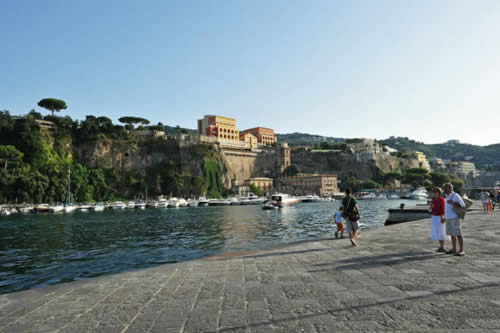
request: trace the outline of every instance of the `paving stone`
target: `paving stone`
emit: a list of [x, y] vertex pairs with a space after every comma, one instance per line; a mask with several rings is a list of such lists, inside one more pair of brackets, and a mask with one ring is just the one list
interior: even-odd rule
[[240, 257], [236, 254], [217, 260], [200, 260], [160, 266], [148, 269], [25, 291], [0, 296], [0, 332], [153, 332], [314, 332], [429, 331], [458, 332], [500, 330], [498, 315], [500, 307], [500, 251], [498, 225], [500, 213], [485, 215], [478, 212], [470, 212], [463, 226], [467, 255], [462, 258], [437, 254], [435, 242], [428, 239], [429, 222], [425, 220], [363, 231], [359, 248], [352, 248], [347, 241], [328, 240], [297, 243]]

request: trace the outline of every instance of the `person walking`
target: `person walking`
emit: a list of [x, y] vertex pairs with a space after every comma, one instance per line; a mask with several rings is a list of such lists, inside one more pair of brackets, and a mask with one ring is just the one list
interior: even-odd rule
[[344, 207], [344, 211], [343, 216], [346, 223], [345, 227], [349, 235], [352, 246], [357, 246], [357, 235], [359, 228], [360, 211], [356, 200], [351, 194], [352, 192], [350, 188], [348, 188], [344, 191], [346, 195], [342, 201], [342, 206]]
[[431, 217], [430, 236], [431, 240], [438, 240], [440, 245], [436, 252], [446, 252], [444, 245], [445, 240], [451, 240], [450, 236], [446, 235], [445, 218], [445, 200], [442, 196], [442, 192], [441, 188], [437, 187], [433, 189], [433, 195], [431, 203]]
[[486, 192], [486, 191], [483, 190], [480, 195], [480, 199], [482, 203], [484, 212], [485, 213], [487, 214], [489, 212], [488, 201], [488, 196]]
[[[445, 209], [446, 231], [447, 235], [451, 236], [452, 244], [452, 249], [445, 252], [447, 253], [461, 256], [465, 255], [464, 249], [464, 245], [461, 226], [458, 216], [452, 207], [466, 207], [464, 202], [459, 194], [453, 191], [453, 185], [449, 183], [445, 185], [445, 191], [446, 195], [445, 200]], [[458, 241], [459, 249], [457, 253], [457, 240]]]
[[341, 205], [339, 209], [336, 213], [335, 216], [335, 220], [337, 231], [336, 229], [335, 236], [337, 238], [339, 238], [339, 232], [340, 234], [340, 238], [344, 239], [344, 221], [342, 215], [344, 209]]

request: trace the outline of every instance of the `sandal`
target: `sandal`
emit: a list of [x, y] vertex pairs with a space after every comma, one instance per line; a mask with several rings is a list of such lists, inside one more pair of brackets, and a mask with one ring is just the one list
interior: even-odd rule
[[439, 247], [436, 252], [447, 252], [444, 248], [440, 247]]
[[459, 252], [458, 252], [453, 255], [458, 256], [460, 256], [461, 257], [465, 255], [465, 252], [463, 251]]
[[454, 250], [446, 250], [445, 253], [448, 254], [456, 254], [456, 251]]

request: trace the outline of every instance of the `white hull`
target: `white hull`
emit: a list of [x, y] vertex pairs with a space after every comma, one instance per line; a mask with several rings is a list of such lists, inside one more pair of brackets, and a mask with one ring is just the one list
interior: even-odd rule
[[96, 212], [104, 211], [105, 207], [104, 205], [96, 205], [92, 207], [92, 210]]
[[61, 212], [65, 210], [65, 207], [61, 205], [62, 206], [51, 206], [49, 207], [49, 211], [54, 213], [57, 212]]

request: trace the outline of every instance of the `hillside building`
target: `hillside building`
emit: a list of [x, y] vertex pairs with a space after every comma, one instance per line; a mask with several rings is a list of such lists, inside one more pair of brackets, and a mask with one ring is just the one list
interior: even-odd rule
[[257, 142], [262, 145], [266, 145], [270, 146], [275, 144], [277, 141], [275, 134], [273, 129], [266, 128], [262, 127], [254, 127], [256, 128], [247, 129], [241, 132], [244, 134], [250, 133], [256, 136], [257, 138]]
[[301, 174], [291, 177], [284, 177], [280, 179], [281, 191], [295, 195], [303, 195], [316, 194], [320, 196], [331, 196], [336, 193], [338, 193], [337, 176], [333, 174]]
[[216, 142], [222, 145], [235, 146], [241, 146], [240, 139], [239, 131], [236, 125], [236, 120], [232, 118], [220, 116], [211, 115], [207, 115], [202, 119], [198, 119], [198, 134], [212, 137], [216, 137]]

